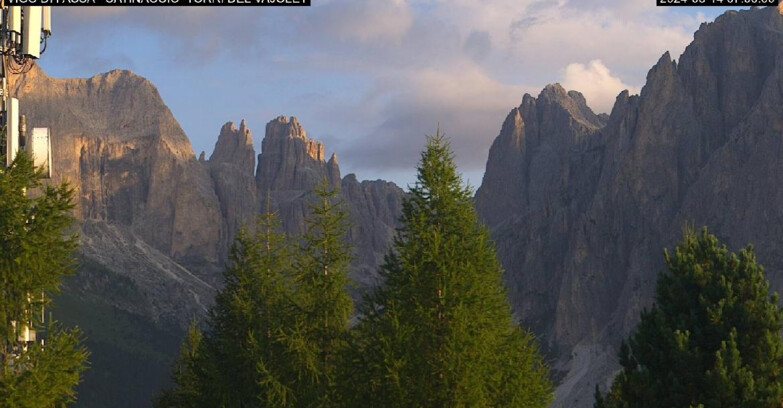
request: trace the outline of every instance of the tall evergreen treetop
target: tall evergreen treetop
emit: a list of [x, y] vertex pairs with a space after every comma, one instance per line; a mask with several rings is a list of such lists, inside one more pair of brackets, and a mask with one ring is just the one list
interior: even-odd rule
[[231, 265], [224, 271], [226, 285], [216, 296], [215, 305], [208, 317], [209, 331], [205, 337], [204, 344], [220, 373], [218, 377], [225, 396], [220, 399], [227, 406], [250, 407], [259, 405], [282, 407], [293, 403], [291, 392], [291, 374], [285, 361], [287, 357], [281, 340], [289, 324], [291, 288], [289, 283], [293, 265], [293, 254], [286, 236], [279, 232], [279, 225], [274, 214], [268, 211], [260, 218], [254, 238], [241, 231], [230, 254]]
[[216, 296], [215, 306], [210, 310], [203, 334], [195, 328], [191, 329], [174, 372], [175, 387], [164, 391], [155, 403], [159, 407], [244, 407], [309, 408], [338, 406], [339, 397], [335, 383], [353, 306], [346, 287], [348, 283], [349, 247], [343, 240], [347, 227], [347, 216], [335, 198], [337, 192], [323, 183], [316, 191], [317, 197], [306, 220], [307, 230], [298, 243], [277, 232], [277, 224], [269, 210], [252, 238], [241, 232], [231, 252], [231, 263], [224, 273], [226, 285]]
[[159, 408], [197, 408], [205, 405], [205, 378], [211, 373], [206, 367], [207, 363], [202, 345], [203, 333], [194, 321], [189, 327], [184, 340], [181, 346], [179, 355], [172, 368], [172, 378], [174, 383], [172, 387], [162, 390], [153, 400], [153, 406]]
[[596, 407], [779, 407], [783, 399], [783, 343], [780, 336], [783, 325], [783, 313], [777, 304], [777, 294], [769, 294], [769, 284], [756, 260], [751, 245], [735, 255], [704, 229], [699, 234], [687, 231], [671, 256], [667, 251], [665, 256], [668, 271], [660, 276], [656, 289], [655, 303], [651, 309], [643, 312], [637, 329], [621, 347], [620, 358], [622, 369], [606, 397], [597, 392]]
[[155, 404], [160, 407], [198, 407], [202, 406], [229, 407], [296, 407], [296, 399], [292, 391], [295, 373], [290, 364], [284, 339], [292, 324], [291, 289], [290, 285], [293, 263], [293, 255], [290, 243], [285, 235], [279, 232], [276, 217], [268, 210], [259, 220], [255, 235], [248, 235], [244, 229], [240, 231], [230, 253], [230, 262], [223, 274], [225, 285], [216, 295], [215, 304], [209, 311], [203, 334], [195, 325], [191, 327], [174, 370], [175, 387], [164, 391]]
[[[8, 322], [26, 320], [32, 294], [34, 299], [40, 302], [40, 292], [54, 293], [58, 291], [61, 278], [74, 272], [75, 261], [73, 255], [77, 245], [76, 234], [63, 235], [71, 226], [73, 219], [71, 215], [73, 192], [65, 182], [57, 187], [43, 186], [40, 180], [41, 173], [34, 168], [32, 159], [22, 151], [8, 168], [0, 167], [0, 244], [0, 314], [3, 323], [0, 327], [0, 333], [6, 342], [14, 340], [16, 334], [9, 330]], [[42, 189], [41, 193], [29, 197], [28, 192]]]
[[367, 382], [356, 396], [354, 406], [389, 407], [425, 406], [430, 407], [544, 407], [551, 397], [551, 387], [547, 378], [548, 372], [541, 359], [531, 335], [514, 325], [502, 280], [502, 271], [486, 228], [479, 225], [473, 208], [470, 189], [462, 186], [448, 143], [439, 133], [430, 137], [418, 168], [417, 181], [404, 200], [400, 227], [380, 272], [385, 280], [367, 299], [354, 341], [354, 353], [350, 359], [355, 371], [362, 371]]
[[310, 206], [311, 214], [306, 220], [307, 229], [303, 237], [294, 276], [294, 295], [296, 326], [289, 336], [289, 346], [296, 359], [300, 379], [296, 393], [300, 400], [300, 407], [334, 407], [338, 398], [336, 387], [339, 354], [345, 344], [350, 316], [353, 312], [353, 303], [347, 290], [349, 284], [348, 271], [351, 258], [349, 245], [344, 239], [349, 226], [347, 214], [341, 201], [337, 199], [338, 189], [331, 187], [325, 179], [315, 189], [315, 200]]
[[[73, 191], [64, 183], [55, 187], [41, 185], [41, 171], [35, 169], [31, 158], [24, 152], [20, 152], [10, 167], [0, 167], [0, 407], [47, 407], [64, 405], [76, 399], [75, 388], [86, 365], [87, 352], [81, 344], [81, 333], [78, 329], [66, 330], [51, 322], [43, 326], [41, 310], [50, 300], [51, 294], [58, 291], [61, 278], [74, 272], [75, 260], [73, 254], [77, 244], [76, 236], [68, 233], [72, 220], [71, 214]], [[46, 337], [46, 348], [38, 342], [20, 342], [21, 330], [26, 327], [37, 330], [39, 337]]]

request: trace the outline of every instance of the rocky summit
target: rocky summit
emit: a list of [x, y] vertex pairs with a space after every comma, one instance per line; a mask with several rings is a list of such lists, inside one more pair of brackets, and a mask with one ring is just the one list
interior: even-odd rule
[[[619, 94], [610, 115], [595, 115], [580, 93], [550, 84], [536, 96], [525, 95], [519, 106], [511, 110], [491, 148], [484, 178], [476, 194], [476, 209], [490, 228], [505, 270], [512, 305], [521, 322], [536, 333], [551, 361], [559, 385], [554, 406], [591, 407], [595, 385], [607, 386], [617, 368], [616, 348], [638, 321], [640, 311], [651, 304], [656, 278], [664, 267], [663, 248], [673, 248], [685, 227], [706, 225], [734, 249], [752, 242], [775, 291], [783, 289], [783, 169], [783, 16], [777, 7], [728, 12], [700, 28], [677, 62], [666, 52], [651, 69], [640, 95]], [[313, 185], [325, 179], [339, 190], [353, 222], [348, 237], [355, 248], [352, 276], [361, 286], [376, 284], [376, 267], [387, 250], [401, 206], [402, 190], [386, 181], [361, 181], [354, 175], [341, 176], [337, 156], [309, 136], [296, 118], [280, 116], [267, 123], [258, 156], [248, 124], [227, 123], [219, 130], [213, 154], [195, 156], [187, 137], [150, 82], [128, 71], [117, 70], [87, 79], [54, 79], [36, 68], [11, 83], [29, 125], [52, 128], [55, 180], [68, 180], [77, 191], [75, 215], [81, 235], [80, 272], [67, 280], [53, 311], [56, 318], [83, 326], [93, 362], [79, 391], [80, 406], [148, 406], [150, 397], [165, 383], [185, 325], [202, 315], [211, 302], [232, 241], [241, 227], [253, 228], [255, 216], [268, 207], [279, 214], [286, 232], [302, 232]]]
[[651, 304], [657, 276], [664, 268], [663, 248], [673, 248], [685, 226], [706, 226], [736, 249], [752, 242], [775, 291], [783, 290], [783, 183], [779, 176], [783, 170], [783, 115], [783, 17], [775, 7], [728, 12], [699, 29], [677, 63], [666, 52], [650, 71], [640, 95], [619, 94], [609, 117], [594, 115], [580, 94], [555, 85], [548, 86], [536, 97], [525, 95], [520, 106], [510, 112], [492, 146], [483, 182], [476, 195], [477, 209], [492, 230], [511, 290], [511, 300], [518, 317], [538, 334], [557, 371], [559, 385], [554, 406], [592, 407], [595, 384], [608, 385], [617, 367], [616, 348], [638, 322], [640, 310]]
[[326, 162], [324, 145], [320, 142], [309, 138], [296, 117], [287, 118], [282, 116], [268, 122], [256, 173], [256, 183], [259, 200], [259, 211], [264, 211], [267, 205], [281, 217], [286, 231], [293, 234], [303, 232], [305, 228], [304, 220], [310, 204], [314, 198], [312, 191], [314, 186], [324, 180], [341, 191], [340, 198], [348, 211], [352, 226], [348, 233], [348, 239], [354, 247], [354, 260], [352, 264], [352, 278], [361, 288], [377, 283], [376, 268], [387, 251], [396, 227], [402, 204], [402, 190], [393, 183], [380, 180], [359, 182], [355, 174], [350, 174], [341, 179], [337, 158], [334, 152]]
[[91, 366], [80, 389], [80, 406], [147, 406], [154, 393], [168, 380], [170, 365], [186, 325], [203, 316], [222, 280], [220, 272], [227, 261], [229, 249], [240, 227], [253, 228], [256, 216], [269, 205], [280, 217], [285, 231], [302, 232], [313, 186], [324, 178], [342, 190], [341, 197], [354, 222], [347, 238], [356, 246], [351, 276], [362, 285], [375, 284], [375, 268], [390, 243], [401, 206], [402, 189], [385, 181], [359, 181], [352, 173], [342, 180], [335, 153], [327, 162], [323, 143], [309, 138], [296, 118], [278, 117], [267, 124], [260, 155], [254, 151], [252, 133], [243, 120], [238, 128], [230, 121], [220, 129], [215, 147], [208, 160], [203, 152], [197, 160], [187, 137], [149, 81], [128, 71], [116, 70], [87, 79], [54, 79], [35, 67], [10, 85], [19, 100], [29, 128], [43, 126], [51, 128], [55, 181], [67, 180], [76, 191], [75, 215], [81, 239], [79, 272], [64, 283], [65, 291], [55, 302], [55, 316], [69, 324], [79, 324], [85, 331], [88, 346], [92, 351]]

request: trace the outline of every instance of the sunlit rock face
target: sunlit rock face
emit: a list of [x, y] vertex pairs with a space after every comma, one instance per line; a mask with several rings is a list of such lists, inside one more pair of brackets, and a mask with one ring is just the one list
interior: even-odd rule
[[[266, 126], [260, 157], [255, 152], [251, 130], [243, 120], [238, 127], [229, 121], [218, 130], [214, 152], [196, 158], [187, 137], [149, 80], [127, 71], [117, 70], [85, 79], [55, 79], [35, 67], [27, 74], [13, 77], [9, 86], [27, 118], [27, 126], [51, 128], [55, 182], [67, 180], [76, 191], [74, 215], [80, 236], [79, 272], [63, 281], [63, 293], [55, 302], [54, 315], [65, 324], [82, 326], [91, 351], [91, 368], [79, 390], [80, 400], [129, 407], [147, 404], [170, 377], [169, 370], [187, 324], [203, 317], [222, 281], [221, 273], [238, 230], [244, 227], [252, 231], [258, 214], [269, 206], [280, 218], [286, 232], [302, 232], [313, 186], [325, 177], [332, 187], [342, 187], [342, 199], [353, 223], [346, 238], [356, 247], [350, 273], [360, 289], [376, 283], [376, 267], [388, 247], [400, 211], [401, 189], [384, 181], [359, 181], [352, 174], [341, 180], [336, 153], [326, 160], [324, 144], [308, 137], [296, 118], [277, 117]], [[127, 375], [126, 367], [144, 374]], [[128, 388], [134, 390], [134, 398], [126, 398]]]
[[[46, 76], [39, 68], [35, 68], [12, 83], [12, 90], [19, 99], [22, 113], [27, 115], [28, 127], [45, 126], [51, 129], [55, 181], [68, 180], [76, 191], [75, 218], [84, 225], [109, 224], [111, 229], [94, 228], [84, 229], [83, 245], [100, 245], [101, 237], [117, 241], [121, 237], [132, 237], [131, 247], [138, 241], [179, 265], [192, 265], [190, 272], [205, 279], [214, 274], [213, 266], [220, 262], [218, 244], [222, 233], [220, 204], [207, 168], [196, 160], [189, 141], [154, 87], [149, 81], [130, 72], [117, 70], [85, 79], [57, 79]], [[154, 293], [151, 286], [176, 278], [164, 273], [137, 282]], [[195, 291], [188, 307], [197, 305], [196, 296], [208, 305], [211, 293]], [[135, 279], [136, 271], [118, 268], [118, 273]], [[104, 254], [107, 261], [121, 258], [123, 254]], [[110, 235], [104, 232], [117, 230], [118, 234]], [[153, 263], [145, 267], [156, 269]]]
[[[303, 231], [313, 186], [325, 178], [331, 186], [345, 190], [341, 197], [353, 223], [347, 239], [356, 246], [351, 275], [362, 285], [375, 283], [375, 268], [387, 249], [399, 215], [402, 190], [384, 181], [359, 182], [353, 174], [341, 180], [336, 153], [327, 158], [323, 143], [308, 137], [296, 118], [279, 117], [267, 123], [260, 156], [255, 154], [252, 133], [243, 119], [238, 126], [228, 121], [218, 133], [214, 151], [197, 159], [186, 136], [151, 82], [129, 71], [116, 70], [86, 79], [55, 79], [36, 68], [11, 82], [14, 95], [19, 98], [29, 127], [43, 126], [51, 128], [54, 157], [55, 181], [68, 180], [76, 191], [75, 214], [82, 236], [81, 256], [133, 282], [133, 302], [117, 298], [103, 300], [127, 311], [155, 320], [165, 319], [183, 328], [195, 317], [203, 315], [221, 281], [220, 271], [226, 263], [231, 244], [241, 227], [253, 231], [257, 214], [266, 210], [267, 203], [278, 214], [286, 231], [296, 233]], [[90, 289], [100, 292], [113, 284], [108, 281]]]

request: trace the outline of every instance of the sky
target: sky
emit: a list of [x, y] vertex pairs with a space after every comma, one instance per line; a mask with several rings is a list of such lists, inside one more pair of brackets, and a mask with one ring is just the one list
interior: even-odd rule
[[53, 11], [53, 35], [39, 64], [53, 77], [88, 77], [115, 69], [128, 69], [152, 81], [192, 142], [195, 156], [204, 150], [209, 158], [223, 123], [245, 119], [253, 134], [256, 151], [260, 152], [265, 124], [279, 115], [296, 116], [310, 137], [323, 141], [328, 155], [336, 151], [342, 174], [356, 173], [359, 179], [386, 179], [403, 186], [415, 182], [415, 167], [427, 136], [439, 128], [450, 138], [461, 173], [475, 189], [480, 185], [489, 149], [509, 111], [519, 105], [525, 92], [536, 96], [545, 85], [556, 82], [583, 93], [594, 112], [609, 112], [617, 94], [625, 89], [638, 94], [649, 69], [666, 50], [676, 59], [692, 39], [694, 31], [729, 8], [657, 7], [652, 0], [313, 0], [312, 7], [55, 7]]

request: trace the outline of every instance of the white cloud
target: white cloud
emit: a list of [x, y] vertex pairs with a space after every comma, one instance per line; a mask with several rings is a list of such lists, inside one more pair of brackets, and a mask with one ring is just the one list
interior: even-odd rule
[[543, 0], [498, 0], [494, 1], [451, 0], [439, 3], [431, 13], [459, 28], [462, 37], [473, 31], [486, 31], [492, 39], [493, 55], [483, 61], [484, 67], [507, 83], [524, 78], [527, 83], [538, 82], [543, 85], [556, 80], [551, 75], [572, 61], [588, 61], [598, 58], [626, 77], [638, 78], [634, 84], [640, 86], [646, 72], [666, 50], [677, 56], [692, 39], [692, 33], [700, 23], [699, 17], [688, 14], [672, 12], [647, 0], [598, 0], [589, 2], [570, 0], [547, 1]]
[[340, 163], [351, 163], [356, 167], [376, 170], [389, 169], [413, 169], [424, 144], [424, 136], [435, 132], [438, 124], [451, 140], [458, 164], [463, 172], [483, 170], [491, 142], [497, 135], [505, 115], [520, 102], [523, 93], [532, 89], [504, 84], [490, 77], [476, 65], [470, 62], [437, 69], [423, 69], [402, 78], [385, 78], [381, 97], [374, 95], [372, 99], [384, 103], [379, 109], [368, 104], [363, 109], [375, 109], [376, 125], [372, 128], [371, 135], [358, 139], [340, 155], [346, 159]]
[[316, 27], [319, 35], [350, 42], [356, 41], [366, 43], [377, 41], [399, 40], [411, 27], [413, 20], [412, 12], [406, 0], [387, 0], [385, 1], [334, 1], [326, 3], [312, 13], [308, 14], [308, 25]]
[[[416, 160], [419, 139], [440, 122], [451, 137], [464, 171], [481, 170], [492, 138], [496, 136], [505, 114], [521, 100], [523, 90], [535, 94], [548, 83], [560, 81], [568, 88], [582, 92], [596, 111], [607, 111], [619, 90], [628, 88], [635, 92], [643, 84], [646, 72], [667, 49], [676, 57], [684, 49], [704, 16], [654, 6], [650, 0], [486, 0], [320, 0], [310, 7], [254, 8], [107, 8], [86, 12], [58, 11], [55, 29], [59, 49], [69, 49], [63, 61], [51, 61], [51, 65], [68, 66], [80, 75], [94, 75], [70, 56], [82, 54], [84, 37], [101, 44], [88, 66], [114, 68], [126, 57], [139, 73], [153, 73], [159, 86], [179, 93], [165, 83], [201, 86], [205, 77], [218, 78], [223, 84], [208, 99], [167, 101], [191, 136], [204, 131], [204, 112], [211, 112], [216, 101], [226, 110], [264, 112], [285, 112], [299, 117], [313, 135], [324, 134], [334, 141], [343, 166], [372, 177], [384, 177], [384, 169], [396, 171], [399, 160]], [[213, 146], [214, 140], [194, 141], [194, 145]], [[215, 131], [228, 118], [215, 119]]]
[[640, 88], [628, 85], [619, 78], [612, 75], [609, 68], [604, 65], [601, 60], [592, 60], [586, 65], [579, 63], [572, 63], [565, 67], [562, 84], [567, 89], [579, 90], [585, 97], [589, 106], [597, 113], [609, 113], [613, 105], [617, 95], [622, 91], [628, 89], [632, 94], [639, 93]]

